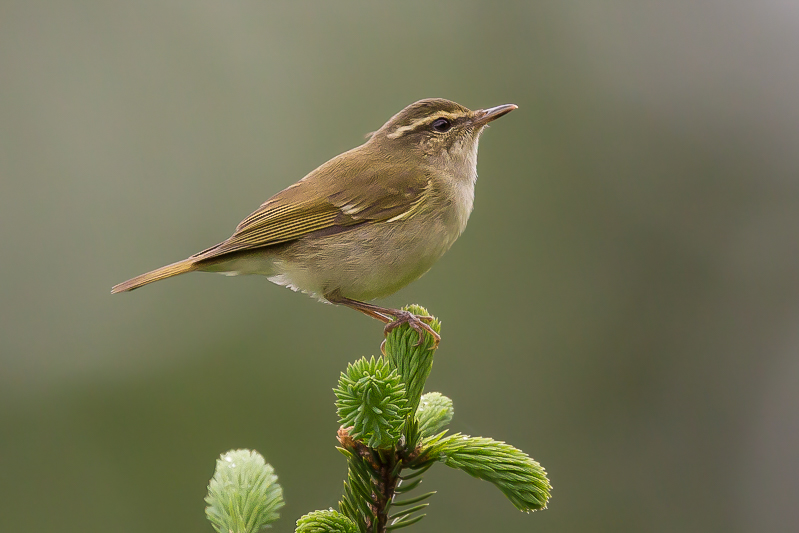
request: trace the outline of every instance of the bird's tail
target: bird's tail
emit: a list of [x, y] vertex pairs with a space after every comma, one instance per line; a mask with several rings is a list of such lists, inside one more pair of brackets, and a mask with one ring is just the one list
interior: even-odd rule
[[111, 293], [113, 294], [121, 292], [130, 291], [150, 283], [181, 274], [192, 271], [197, 269], [193, 259], [189, 258], [157, 269], [147, 273], [140, 275], [113, 287]]

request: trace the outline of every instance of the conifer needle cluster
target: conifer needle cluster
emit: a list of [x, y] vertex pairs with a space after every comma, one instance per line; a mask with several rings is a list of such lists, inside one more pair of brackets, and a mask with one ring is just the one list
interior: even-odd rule
[[[438, 392], [422, 393], [431, 370], [436, 346], [428, 333], [418, 346], [419, 334], [409, 326], [401, 326], [390, 333], [385, 342], [384, 357], [362, 358], [350, 364], [341, 375], [335, 393], [340, 426], [338, 434], [339, 450], [347, 459], [348, 473], [338, 510], [324, 510], [308, 513], [297, 521], [296, 533], [381, 533], [409, 526], [421, 520], [434, 492], [410, 494], [420, 484], [423, 474], [436, 463], [441, 463], [493, 484], [521, 511], [528, 512], [546, 508], [551, 489], [545, 470], [525, 453], [508, 444], [488, 438], [467, 436], [459, 433], [448, 435], [445, 429], [454, 416], [453, 401]], [[209, 485], [206, 514], [219, 533], [255, 533], [278, 518], [278, 511], [283, 505], [282, 490], [272, 469], [257, 452], [238, 450], [223, 454], [217, 462], [217, 469]], [[429, 316], [424, 307], [410, 306], [405, 309], [417, 315]], [[430, 327], [440, 333], [440, 323], [434, 318]]]

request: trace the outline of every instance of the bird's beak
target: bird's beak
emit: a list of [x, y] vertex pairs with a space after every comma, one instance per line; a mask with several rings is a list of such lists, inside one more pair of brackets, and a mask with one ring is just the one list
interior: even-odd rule
[[472, 121], [472, 126], [482, 126], [518, 108], [518, 106], [514, 104], [506, 104], [486, 109], [475, 111]]

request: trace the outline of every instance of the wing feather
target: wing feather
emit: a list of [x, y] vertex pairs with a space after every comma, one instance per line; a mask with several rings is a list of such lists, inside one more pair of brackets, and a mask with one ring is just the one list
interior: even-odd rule
[[339, 232], [363, 223], [408, 219], [418, 210], [430, 188], [430, 179], [422, 173], [398, 173], [385, 165], [356, 169], [361, 171], [350, 175], [348, 186], [344, 187], [339, 182], [317, 179], [326, 166], [333, 166], [328, 171], [343, 170], [336, 157], [303, 179], [272, 197], [239, 224], [231, 237], [218, 245], [193, 256], [194, 260], [200, 261], [231, 253], [270, 246], [291, 241], [313, 232], [334, 228]]

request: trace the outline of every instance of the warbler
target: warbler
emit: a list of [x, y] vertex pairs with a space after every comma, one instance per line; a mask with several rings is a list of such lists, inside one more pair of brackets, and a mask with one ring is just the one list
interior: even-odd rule
[[191, 271], [263, 275], [276, 284], [298, 290], [330, 303], [347, 306], [385, 323], [385, 334], [406, 322], [418, 333], [420, 343], [426, 330], [438, 344], [440, 337], [428, 324], [429, 318], [366, 302], [392, 294], [422, 276], [448, 250], [464, 230], [473, 207], [479, 137], [488, 123], [518, 108], [513, 103], [474, 111], [444, 98], [418, 100], [393, 116], [361, 145], [331, 159], [269, 199], [239, 224], [230, 238], [188, 258], [141, 275], [113, 287], [112, 293], [132, 290], [147, 284]]

